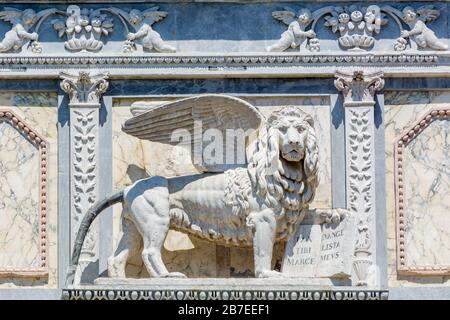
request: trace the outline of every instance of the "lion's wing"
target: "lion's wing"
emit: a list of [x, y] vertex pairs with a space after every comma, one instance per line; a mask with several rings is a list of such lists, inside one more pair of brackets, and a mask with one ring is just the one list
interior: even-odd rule
[[[237, 165], [225, 160], [230, 159], [230, 152], [234, 160], [237, 147], [233, 141], [233, 146], [227, 146], [227, 134], [235, 133], [240, 129], [244, 132], [256, 134], [264, 119], [263, 115], [253, 106], [244, 100], [226, 95], [214, 94], [205, 94], [155, 106], [146, 106], [142, 102], [132, 110], [133, 117], [127, 120], [122, 127], [124, 132], [141, 139], [173, 145], [180, 145], [179, 133], [189, 133], [190, 141], [185, 138], [184, 142], [191, 144], [191, 154], [194, 164], [201, 172], [222, 172]], [[211, 128], [216, 130], [207, 132], [214, 135], [220, 131], [222, 135], [223, 145], [233, 149], [223, 149], [223, 161], [216, 163], [199, 158], [199, 154], [204, 154], [203, 150], [209, 146], [211, 138], [205, 138], [204, 133]], [[248, 141], [255, 139], [254, 134]], [[202, 144], [202, 136], [206, 140]]]

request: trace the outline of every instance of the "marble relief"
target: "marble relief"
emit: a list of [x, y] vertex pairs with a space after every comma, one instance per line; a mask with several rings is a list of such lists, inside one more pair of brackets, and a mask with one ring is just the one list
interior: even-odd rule
[[269, 97], [261, 97], [251, 96], [253, 97], [242, 97], [253, 105], [258, 107], [265, 116], [282, 106], [289, 105], [297, 106], [309, 114], [313, 117], [318, 143], [320, 145], [319, 168], [319, 183], [314, 200], [311, 204], [311, 208], [331, 208], [331, 154], [330, 131], [331, 125], [329, 100], [328, 97], [314, 96], [308, 96], [286, 97], [281, 96]]
[[[44, 276], [33, 276], [21, 277], [5, 276], [0, 279], [0, 288], [28, 287], [39, 288], [55, 288], [57, 281], [57, 125], [57, 97], [56, 93], [35, 92], [31, 93], [3, 92], [0, 96], [0, 105], [11, 110], [19, 116], [37, 133], [44, 137], [49, 145], [47, 163], [47, 225], [46, 229], [47, 239], [47, 254], [48, 274]], [[14, 245], [7, 250], [17, 250], [18, 255], [11, 255], [9, 263], [17, 263], [19, 255], [21, 263], [37, 263], [36, 254], [36, 235], [38, 218], [34, 215], [36, 206], [39, 202], [39, 196], [36, 189], [36, 183], [20, 185], [21, 192], [16, 192], [15, 204], [11, 198], [2, 197], [2, 201], [12, 209], [20, 208], [25, 210], [17, 211], [12, 230], [20, 231], [9, 234], [14, 235]], [[8, 178], [19, 183], [23, 180], [25, 176], [32, 181], [38, 180], [39, 171], [33, 170], [39, 158], [31, 157], [32, 148], [29, 142], [25, 143], [22, 135], [13, 132], [9, 126], [2, 121], [2, 131], [10, 134], [1, 136], [0, 140], [16, 137], [19, 144], [18, 147], [13, 147], [16, 153], [1, 154], [0, 159], [3, 163], [3, 158], [23, 155], [28, 157], [22, 157], [21, 161], [25, 161], [27, 170], [21, 167], [20, 172], [13, 172], [2, 174], [2, 179]], [[0, 208], [0, 216], [7, 217], [11, 220], [13, 211], [7, 212]], [[0, 242], [4, 245], [12, 245], [11, 241], [5, 242], [3, 238]], [[28, 200], [20, 201], [25, 193]], [[18, 247], [26, 241], [25, 247]], [[14, 192], [19, 186], [13, 185]], [[23, 175], [22, 180], [16, 174]], [[0, 263], [3, 267], [5, 261]], [[7, 185], [2, 181], [2, 186]], [[1, 192], [6, 192], [3, 187]], [[11, 148], [9, 142], [7, 147]], [[22, 207], [17, 206], [22, 203]]]
[[[5, 7], [0, 12], [0, 19], [9, 24], [8, 28], [0, 43], [0, 52], [17, 54], [28, 51], [37, 55], [47, 51], [38, 40], [48, 30], [39, 28], [46, 22], [53, 27], [59, 38], [65, 38], [64, 47], [68, 53], [86, 52], [97, 53], [103, 50], [108, 41], [123, 42], [122, 53], [146, 52], [175, 53], [177, 48], [167, 43], [152, 26], [163, 19], [170, 13], [165, 11], [159, 11], [159, 7], [155, 6], [142, 9], [123, 9], [117, 6], [109, 7], [99, 7], [71, 5], [58, 8], [50, 7], [40, 11], [27, 7], [22, 10], [17, 8]], [[317, 25], [322, 24], [326, 27], [330, 27], [332, 32], [339, 35], [337, 41], [342, 50], [371, 50], [376, 42], [380, 41], [376, 35], [391, 41], [389, 37], [381, 33], [381, 28], [388, 23], [388, 16], [397, 26], [400, 36], [392, 43], [391, 50], [402, 51], [407, 49], [448, 50], [448, 45], [439, 39], [429, 25], [441, 16], [441, 8], [430, 5], [416, 7], [406, 6], [395, 8], [388, 5], [380, 6], [375, 3], [368, 3], [364, 6], [358, 5], [343, 6], [337, 5], [323, 6], [315, 10], [306, 7], [295, 9], [284, 7], [272, 12], [272, 17], [285, 24], [287, 28], [276, 42], [267, 48], [268, 51], [280, 52], [301, 47], [301, 51], [317, 52], [321, 51], [321, 41], [336, 40], [323, 38]], [[244, 43], [249, 37], [242, 37], [237, 30], [232, 30], [235, 38]], [[212, 48], [207, 43], [203, 43], [199, 51], [207, 51]], [[188, 23], [190, 28], [202, 20], [192, 18]], [[185, 34], [180, 34], [179, 46], [183, 46]], [[211, 19], [220, 17], [208, 12], [204, 15]], [[248, 25], [247, 32], [252, 32], [255, 27], [255, 23]], [[175, 17], [179, 16], [175, 6], [170, 12]], [[258, 10], [254, 7], [252, 14], [257, 15]], [[254, 46], [248, 41], [249, 49]], [[119, 32], [120, 27], [125, 32]], [[410, 43], [415, 43], [414, 48]]]
[[[408, 253], [413, 252], [408, 263], [431, 262], [435, 253], [444, 253], [446, 246], [436, 245], [435, 236], [446, 237], [449, 231], [443, 232], [438, 228], [434, 228], [441, 219], [449, 219], [442, 214], [449, 211], [442, 211], [442, 206], [449, 206], [443, 200], [436, 206], [434, 201], [441, 197], [440, 192], [444, 191], [446, 182], [448, 187], [448, 177], [444, 178], [442, 173], [445, 169], [445, 161], [441, 161], [445, 150], [433, 148], [431, 144], [444, 140], [445, 132], [435, 136], [437, 128], [429, 127], [420, 133], [425, 135], [414, 144], [414, 139], [411, 145], [416, 149], [408, 149], [409, 155], [413, 151], [418, 160], [417, 164], [405, 168], [411, 172], [404, 174], [412, 179], [421, 179], [418, 184], [411, 180], [407, 181], [406, 194], [415, 211], [407, 221], [407, 230], [412, 232], [406, 236], [411, 240], [407, 246]], [[394, 140], [412, 126], [428, 111], [434, 108], [442, 108], [448, 105], [450, 98], [450, 93], [445, 91], [398, 91], [385, 93], [385, 134], [386, 152], [385, 156], [386, 172], [386, 201], [388, 224], [388, 239], [387, 243], [388, 255], [388, 275], [389, 285], [393, 287], [402, 286], [416, 286], [425, 284], [434, 285], [445, 285], [450, 283], [450, 277], [441, 275], [429, 275], [425, 277], [414, 275], [397, 275], [397, 256], [394, 179]], [[442, 164], [425, 175], [431, 174], [425, 178], [423, 165], [428, 165], [425, 161], [440, 161]], [[440, 193], [432, 193], [433, 180], [428, 180], [439, 176], [440, 171], [440, 183], [434, 187]], [[421, 209], [425, 199], [433, 204], [425, 211]], [[417, 245], [419, 240], [425, 240], [424, 245]], [[418, 260], [418, 252], [422, 252], [423, 256]], [[449, 143], [447, 138], [447, 153]], [[409, 187], [414, 183], [414, 189]], [[424, 246], [428, 247], [428, 250], [424, 250]], [[429, 139], [431, 134], [434, 139]], [[429, 151], [426, 155], [424, 151]], [[432, 231], [428, 235], [428, 230]]]
[[[122, 132], [121, 127], [125, 120], [131, 117], [130, 106], [138, 106], [140, 101], [144, 101], [147, 106], [150, 101], [156, 105], [177, 99], [172, 97], [167, 97], [142, 99], [138, 100], [129, 98], [113, 100], [113, 189], [119, 189], [129, 184], [133, 181], [153, 175], [176, 176], [197, 172], [194, 166], [186, 164], [182, 159], [188, 159], [189, 155], [184, 149], [137, 139]], [[312, 115], [315, 122], [318, 142], [321, 147], [319, 161], [319, 185], [312, 207], [325, 208], [331, 208], [331, 172], [330, 113], [329, 98], [320, 96], [296, 96], [292, 97], [280, 96], [272, 97], [242, 96], [241, 98], [258, 107], [263, 114], [267, 115], [282, 106], [293, 105]], [[189, 277], [209, 277], [217, 275], [216, 259], [205, 259], [201, 257], [211, 257], [216, 255], [216, 244], [206, 242], [176, 231], [170, 230], [165, 242], [162, 254], [169, 271], [181, 271]], [[230, 248], [230, 277], [253, 277], [253, 256], [252, 249], [236, 248]], [[135, 257], [127, 267], [127, 276], [138, 277], [146, 275], [140, 257]], [[123, 207], [119, 204], [114, 206], [114, 243], [117, 243], [120, 226], [120, 215]], [[281, 264], [284, 248], [284, 243], [278, 243], [274, 252], [273, 266], [276, 270]]]
[[[118, 189], [130, 184], [134, 181], [154, 175], [174, 176], [196, 171], [194, 167], [186, 168], [185, 164], [177, 161], [183, 149], [176, 151], [165, 145], [138, 139], [122, 132], [121, 127], [125, 120], [131, 117], [129, 101], [120, 101], [114, 101], [113, 110], [113, 180], [114, 188]], [[215, 250], [215, 245], [204, 241], [193, 239], [183, 233], [171, 230], [166, 239], [162, 253], [169, 270], [182, 270], [189, 276], [211, 276], [211, 272], [215, 272], [215, 259], [199, 259], [204, 262], [199, 267], [197, 259], [191, 259], [185, 256], [209, 257]], [[146, 272], [141, 259], [137, 256], [127, 267], [127, 275], [134, 277], [146, 276]], [[120, 226], [120, 215], [123, 207], [119, 204], [113, 207], [114, 223], [113, 227], [114, 245], [117, 244]], [[159, 99], [158, 104], [164, 102]], [[190, 252], [182, 252], [187, 249]]]

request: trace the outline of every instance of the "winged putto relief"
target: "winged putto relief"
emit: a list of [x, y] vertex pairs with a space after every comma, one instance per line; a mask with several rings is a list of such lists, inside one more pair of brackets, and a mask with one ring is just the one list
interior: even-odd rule
[[[314, 39], [316, 35], [314, 30], [306, 30], [313, 20], [312, 14], [310, 10], [303, 8], [297, 14], [291, 10], [275, 11], [272, 14], [273, 18], [282, 22], [288, 26], [287, 30], [283, 32], [279, 40], [274, 44], [268, 47], [266, 51], [284, 51], [289, 48], [297, 48], [304, 44], [306, 45], [309, 38], [313, 40], [311, 44], [315, 43]], [[320, 50], [314, 45], [310, 48], [311, 52]]]
[[14, 8], [5, 7], [3, 11], [0, 12], [0, 19], [12, 24], [12, 28], [5, 35], [3, 39], [0, 43], [0, 52], [17, 52], [21, 51], [24, 45], [28, 44], [32, 52], [39, 53], [42, 51], [42, 47], [38, 40], [38, 32], [42, 21], [51, 15], [59, 13], [64, 13], [54, 9], [48, 9], [37, 12], [32, 9], [19, 10]]
[[[448, 45], [438, 39], [434, 31], [427, 26], [427, 23], [435, 21], [440, 15], [440, 10], [435, 9], [433, 5], [426, 5], [418, 8], [417, 10], [410, 6], [406, 7], [401, 11], [390, 6], [383, 6], [382, 10], [392, 16], [397, 23], [400, 30], [400, 36], [396, 41], [394, 48], [397, 51], [403, 51], [412, 45], [407, 40], [413, 41], [419, 49], [448, 50]], [[404, 30], [402, 22], [408, 26], [409, 30]]]
[[[163, 11], [158, 11], [159, 7], [152, 7], [152, 8], [142, 11], [135, 9], [131, 10], [129, 13], [117, 8], [111, 8], [111, 11], [115, 13], [122, 18], [122, 20], [127, 30], [127, 38], [124, 44], [123, 52], [133, 52], [137, 50], [136, 41], [141, 39], [142, 47], [147, 50], [161, 52], [175, 52], [176, 48], [164, 42], [159, 33], [152, 29], [153, 24], [162, 20], [166, 17], [168, 13]], [[135, 32], [130, 32], [125, 22], [125, 21], [131, 25]]]

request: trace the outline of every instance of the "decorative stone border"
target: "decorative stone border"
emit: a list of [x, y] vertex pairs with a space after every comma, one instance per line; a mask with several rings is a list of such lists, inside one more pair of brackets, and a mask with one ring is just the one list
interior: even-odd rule
[[143, 56], [134, 55], [94, 56], [0, 56], [0, 66], [17, 65], [89, 65], [187, 65], [216, 65], [227, 64], [238, 65], [247, 64], [251, 65], [282, 64], [352, 64], [356, 63], [369, 64], [379, 64], [383, 65], [387, 63], [398, 64], [411, 64], [417, 67], [417, 63], [428, 64], [426, 65], [439, 63], [438, 55], [422, 53], [410, 54], [378, 54], [374, 53], [372, 54], [282, 54], [275, 55], [271, 54], [251, 55], [234, 54], [209, 56], [197, 55], [181, 55], [169, 54], [165, 55], [159, 54]]
[[84, 289], [63, 289], [63, 299], [68, 300], [388, 300], [388, 290], [341, 289], [307, 290], [287, 290], [283, 291], [277, 290], [198, 290], [163, 290], [141, 289], [131, 289], [127, 290], [117, 289], [105, 289], [88, 288]]
[[397, 273], [404, 275], [450, 275], [450, 266], [423, 266], [407, 267], [406, 262], [405, 233], [405, 206], [404, 197], [405, 193], [404, 176], [404, 162], [403, 155], [405, 147], [425, 129], [429, 124], [438, 119], [443, 118], [450, 119], [450, 108], [435, 108], [429, 111], [399, 137], [394, 142], [394, 167], [396, 214], [396, 227], [397, 249]]
[[8, 121], [11, 125], [28, 138], [28, 141], [32, 143], [39, 151], [40, 155], [40, 169], [39, 194], [40, 208], [39, 213], [40, 217], [39, 222], [40, 237], [39, 242], [39, 267], [35, 268], [16, 268], [12, 267], [6, 268], [0, 268], [0, 277], [17, 276], [44, 276], [48, 274], [48, 268], [47, 231], [47, 170], [48, 142], [39, 134], [27, 125], [25, 121], [11, 110], [6, 108], [0, 108], [0, 119]]

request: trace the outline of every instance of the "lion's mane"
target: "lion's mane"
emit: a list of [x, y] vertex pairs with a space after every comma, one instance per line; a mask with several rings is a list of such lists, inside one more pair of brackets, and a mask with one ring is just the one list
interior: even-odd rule
[[[265, 203], [268, 207], [273, 208], [279, 222], [287, 225], [279, 226], [279, 237], [283, 237], [292, 232], [296, 223], [303, 218], [309, 205], [313, 201], [318, 182], [318, 149], [314, 127], [314, 122], [310, 115], [295, 107], [284, 107], [272, 113], [265, 126], [260, 129], [256, 150], [249, 160], [248, 171], [253, 189], [259, 197], [263, 198]], [[295, 117], [307, 127], [307, 136], [305, 146], [305, 156], [298, 164], [294, 170], [286, 166], [286, 162], [281, 156], [279, 144], [279, 128], [286, 117]]]
[[[251, 209], [250, 200], [255, 200], [273, 210], [277, 223], [276, 240], [284, 239], [295, 230], [295, 226], [304, 218], [309, 205], [313, 199], [318, 182], [318, 149], [313, 120], [310, 116], [299, 109], [294, 107], [285, 107], [271, 114], [264, 127], [260, 129], [253, 154], [249, 159], [247, 168], [236, 168], [225, 171], [225, 204], [231, 208], [236, 226], [244, 226]], [[279, 143], [279, 128], [284, 122], [287, 117], [296, 119], [296, 123], [305, 127], [307, 131], [305, 145], [304, 156], [302, 160], [288, 164], [281, 155]], [[204, 238], [223, 239], [226, 244], [239, 245], [245, 243], [248, 239], [248, 230], [241, 228], [238, 235], [225, 228], [220, 228], [199, 220], [195, 220], [196, 230], [194, 234]], [[183, 226], [188, 231], [193, 222], [182, 210], [173, 216], [175, 227]], [[214, 230], [211, 234], [204, 230]]]

